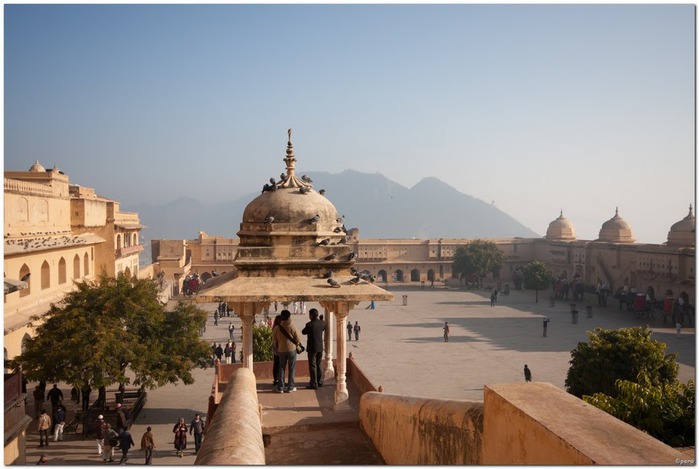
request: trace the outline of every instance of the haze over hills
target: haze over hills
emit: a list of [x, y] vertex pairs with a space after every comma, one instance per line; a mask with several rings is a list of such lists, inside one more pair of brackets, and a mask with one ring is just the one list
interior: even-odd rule
[[[379, 174], [370, 174], [347, 170], [341, 173], [311, 172], [305, 173], [312, 179], [315, 190], [326, 189], [326, 195], [341, 215], [345, 215], [347, 228], [359, 228], [360, 238], [456, 238], [537, 237], [541, 236], [497, 208], [481, 200], [460, 192], [436, 178], [426, 177], [411, 188], [404, 187]], [[239, 229], [243, 211], [249, 202], [260, 193], [253, 193], [231, 202], [199, 201], [185, 196], [165, 205], [156, 206], [145, 204], [127, 208], [139, 213], [141, 223], [146, 226], [141, 233], [147, 246], [154, 239], [195, 239], [200, 231], [210, 234], [234, 238]]]

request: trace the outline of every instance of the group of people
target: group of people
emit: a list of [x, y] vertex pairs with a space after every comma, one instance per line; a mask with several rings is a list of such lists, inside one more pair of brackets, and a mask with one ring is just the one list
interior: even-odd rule
[[43, 396], [44, 394], [42, 386], [37, 386], [34, 392], [35, 408], [38, 411], [37, 424], [40, 442], [39, 447], [49, 446], [49, 435], [53, 435], [54, 442], [63, 441], [63, 433], [66, 422], [67, 410], [63, 403], [63, 393], [55, 383], [52, 388], [47, 394], [46, 400], [51, 401], [52, 409], [51, 415], [48, 415], [46, 411], [42, 406], [44, 401]]
[[355, 340], [358, 341], [359, 339], [359, 334], [361, 330], [361, 328], [357, 321], [355, 321], [354, 327], [351, 323], [351, 321], [348, 321], [347, 326], [348, 341], [352, 341], [352, 332], [354, 332]]
[[[125, 465], [128, 460], [128, 452], [135, 444], [127, 425], [123, 423], [118, 413], [116, 429], [109, 423], [105, 422], [103, 415], [99, 415], [95, 428], [98, 456], [101, 456], [104, 462], [113, 462], [115, 449], [121, 449], [122, 453], [120, 464]], [[187, 446], [187, 432], [194, 436], [195, 454], [200, 450], [205, 429], [204, 421], [197, 413], [188, 428], [183, 417], [173, 426], [174, 446], [177, 456], [182, 457]], [[144, 452], [145, 464], [150, 465], [156, 445], [152, 427], [148, 426], [141, 439], [141, 448]]]
[[232, 333], [230, 338], [224, 347], [222, 343], [218, 343], [214, 342], [212, 346], [212, 357], [214, 364], [217, 358], [219, 362], [227, 364], [236, 363], [236, 354], [237, 346], [235, 342], [232, 338]]
[[305, 350], [308, 354], [309, 371], [310, 379], [306, 389], [316, 389], [323, 386], [322, 356], [323, 352], [323, 335], [326, 329], [326, 323], [315, 308], [310, 308], [309, 313], [309, 320], [300, 333], [307, 336], [307, 344], [305, 349], [301, 343], [299, 331], [291, 321], [291, 312], [285, 309], [273, 320], [272, 345], [274, 355], [273, 368], [273, 384], [277, 393], [290, 393], [296, 391], [295, 382], [295, 367], [297, 356]]

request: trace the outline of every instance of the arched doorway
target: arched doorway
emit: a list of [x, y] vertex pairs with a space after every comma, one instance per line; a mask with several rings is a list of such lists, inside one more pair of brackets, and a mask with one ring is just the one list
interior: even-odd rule
[[380, 270], [377, 275], [379, 282], [387, 283], [387, 272], [384, 270]]
[[400, 270], [396, 270], [394, 274], [395, 276], [395, 281], [398, 282], [404, 282], [404, 276], [403, 271], [399, 269]]
[[411, 282], [419, 282], [420, 280], [420, 271], [417, 269], [413, 269], [411, 272]]
[[427, 273], [427, 279], [428, 281], [433, 282], [435, 281], [435, 273], [433, 269], [429, 269]]

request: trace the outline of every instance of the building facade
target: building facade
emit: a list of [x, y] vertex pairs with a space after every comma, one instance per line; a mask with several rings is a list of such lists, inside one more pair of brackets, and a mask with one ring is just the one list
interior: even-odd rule
[[[489, 238], [505, 255], [505, 264], [499, 273], [488, 281], [495, 283], [507, 283], [512, 281], [513, 272], [534, 260], [542, 261], [551, 271], [554, 277], [572, 278], [578, 275], [586, 284], [593, 285], [606, 281], [613, 290], [624, 286], [635, 287], [641, 292], [651, 285], [659, 296], [669, 288], [676, 294], [685, 290], [693, 299], [695, 286], [695, 217], [691, 205], [688, 215], [670, 227], [667, 242], [663, 244], [636, 243], [630, 226], [618, 213], [602, 224], [598, 240], [577, 240], [572, 222], [561, 215], [551, 222], [544, 238]], [[356, 228], [347, 231], [347, 244], [352, 247], [357, 257], [356, 268], [369, 271], [382, 284], [419, 284], [437, 282], [458, 283], [461, 279], [451, 270], [456, 249], [475, 240], [466, 238], [404, 239], [361, 239]], [[189, 273], [203, 273], [215, 269], [219, 272], [232, 270], [238, 240], [209, 236], [201, 231], [199, 239], [170, 241], [160, 240], [153, 241], [153, 263], [178, 266], [177, 279]], [[166, 247], [176, 242], [180, 251], [175, 260], [169, 256], [158, 257], [155, 252], [167, 251]], [[176, 279], [170, 273], [168, 279]]]

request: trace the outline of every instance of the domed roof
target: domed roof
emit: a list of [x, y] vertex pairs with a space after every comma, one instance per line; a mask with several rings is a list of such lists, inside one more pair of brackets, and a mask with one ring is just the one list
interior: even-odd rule
[[30, 172], [46, 172], [45, 168], [36, 160], [35, 162], [29, 169]]
[[624, 219], [619, 216], [617, 207], [614, 217], [604, 223], [599, 233], [598, 241], [620, 243], [631, 243], [635, 242], [630, 225]]
[[668, 239], [667, 243], [670, 245], [695, 246], [695, 217], [693, 213], [692, 205], [690, 203], [688, 215], [682, 220], [673, 224], [668, 234]]
[[576, 238], [575, 230], [573, 224], [568, 219], [563, 216], [562, 209], [560, 215], [560, 216], [549, 224], [546, 234], [546, 239], [553, 240], [575, 240]]
[[290, 129], [285, 161], [287, 165], [287, 171], [278, 183], [274, 178], [270, 179], [270, 184], [265, 184], [262, 194], [251, 201], [244, 210], [242, 224], [263, 224], [267, 223], [286, 224], [307, 225], [311, 223], [315, 224], [316, 232], [331, 231], [338, 226], [338, 213], [333, 204], [324, 196], [314, 190], [310, 178], [304, 176], [300, 179], [295, 176], [295, 164], [296, 160], [294, 156]]

